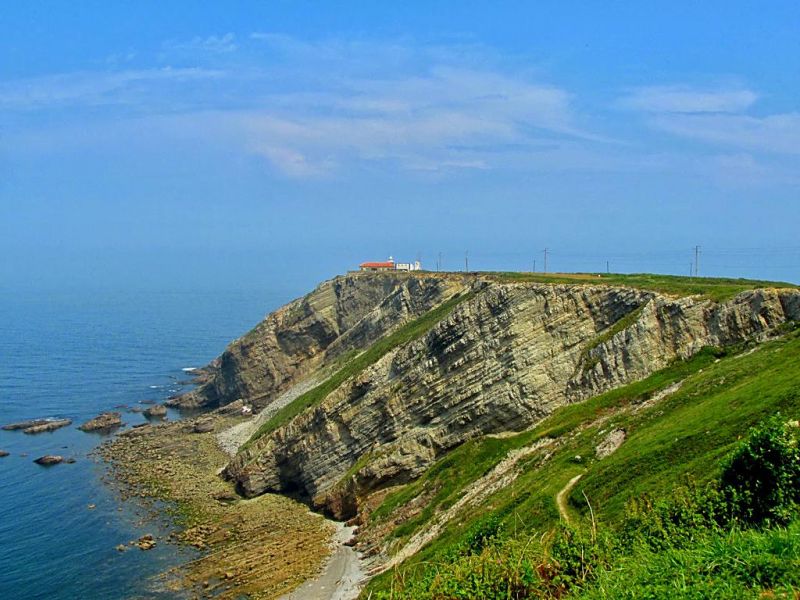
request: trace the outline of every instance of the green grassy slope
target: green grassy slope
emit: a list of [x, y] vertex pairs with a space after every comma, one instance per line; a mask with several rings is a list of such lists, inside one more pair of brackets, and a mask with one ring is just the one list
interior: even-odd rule
[[[371, 526], [380, 526], [412, 507], [414, 498], [426, 497], [426, 505], [392, 530], [397, 549], [415, 533], [429, 526], [437, 512], [454, 505], [469, 486], [487, 473], [511, 451], [545, 438], [553, 438], [552, 455], [542, 463], [540, 455], [521, 465], [521, 472], [512, 485], [504, 487], [475, 506], [468, 507], [447, 523], [438, 537], [401, 566], [372, 580], [365, 594], [414, 588], [414, 581], [426, 581], [439, 566], [451, 563], [453, 549], [463, 547], [476, 527], [492, 519], [509, 540], [506, 555], [513, 552], [513, 540], [538, 539], [559, 524], [559, 515], [554, 496], [576, 475], [583, 475], [567, 497], [571, 520], [584, 526], [590, 522], [589, 501], [597, 522], [611, 531], [624, 519], [627, 501], [645, 493], [656, 497], [668, 495], [689, 476], [702, 483], [718, 476], [720, 462], [750, 427], [777, 411], [796, 419], [800, 414], [800, 333], [787, 326], [785, 336], [755, 348], [707, 349], [685, 362], [676, 363], [646, 379], [558, 411], [533, 430], [504, 438], [483, 438], [466, 443], [445, 456], [421, 478], [388, 495], [371, 516]], [[595, 448], [610, 430], [624, 428], [628, 437], [618, 450], [604, 459], [595, 458]], [[719, 533], [694, 549], [700, 557], [731, 534]], [[680, 381], [680, 388], [657, 403], [642, 406], [652, 395]], [[781, 544], [781, 533], [775, 533], [771, 542], [766, 537], [752, 543]], [[633, 579], [645, 576], [633, 571], [633, 563], [626, 563]], [[624, 582], [608, 580], [608, 585], [623, 589]], [[800, 542], [791, 547], [800, 557]], [[684, 556], [688, 564], [701, 558]]]
[[732, 297], [741, 292], [758, 288], [797, 288], [793, 283], [725, 278], [687, 277], [668, 275], [645, 274], [566, 273], [496, 272], [482, 272], [475, 274], [483, 278], [503, 282], [531, 282], [551, 284], [584, 284], [626, 286], [654, 291], [676, 296], [700, 295], [715, 301], [723, 301]]

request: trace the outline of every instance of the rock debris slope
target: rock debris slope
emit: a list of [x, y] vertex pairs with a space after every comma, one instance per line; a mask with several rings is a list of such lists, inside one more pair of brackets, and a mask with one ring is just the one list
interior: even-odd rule
[[440, 454], [478, 435], [527, 429], [560, 407], [647, 376], [678, 358], [687, 358], [706, 346], [727, 345], [765, 336], [788, 319], [800, 319], [800, 291], [788, 289], [753, 290], [721, 303], [697, 297], [674, 298], [650, 291], [621, 287], [498, 282], [490, 279], [430, 275], [353, 274], [326, 282], [309, 295], [272, 314], [247, 336], [233, 343], [212, 366], [210, 382], [181, 402], [211, 406], [246, 397], [263, 407], [294, 382], [354, 350], [363, 350], [402, 323], [422, 314], [469, 285], [472, 293], [421, 337], [391, 350], [375, 363], [343, 383], [320, 402], [254, 442], [236, 456], [225, 471], [248, 497], [269, 491], [299, 493], [337, 518], [348, 518], [358, 511], [358, 499], [371, 491], [418, 477]]

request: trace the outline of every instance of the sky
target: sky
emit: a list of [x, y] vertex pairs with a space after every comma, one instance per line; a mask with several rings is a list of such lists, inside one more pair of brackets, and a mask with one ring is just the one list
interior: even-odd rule
[[454, 270], [469, 269], [542, 270], [546, 247], [549, 271], [687, 273], [700, 245], [700, 274], [800, 281], [800, 2], [549, 2], [289, 2], [31, 2], [0, 5], [0, 289], [17, 286], [116, 285], [145, 288], [287, 285], [301, 290], [367, 260], [422, 258], [424, 267]]

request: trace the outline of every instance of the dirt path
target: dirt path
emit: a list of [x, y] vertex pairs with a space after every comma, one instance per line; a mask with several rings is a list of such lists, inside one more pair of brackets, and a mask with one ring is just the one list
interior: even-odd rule
[[581, 478], [584, 474], [579, 474], [574, 477], [560, 490], [556, 496], [556, 502], [560, 515], [568, 525], [571, 524], [566, 504], [566, 498], [574, 486]]
[[348, 527], [341, 523], [336, 523], [337, 529], [333, 542], [334, 549], [323, 570], [318, 576], [305, 582], [291, 593], [281, 597], [281, 600], [353, 600], [358, 597], [361, 583], [364, 579], [359, 557], [355, 549], [344, 544], [352, 537], [355, 527]]

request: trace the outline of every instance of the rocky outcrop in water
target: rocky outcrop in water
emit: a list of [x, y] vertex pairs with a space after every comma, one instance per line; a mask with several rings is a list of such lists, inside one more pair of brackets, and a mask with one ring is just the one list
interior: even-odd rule
[[108, 432], [120, 427], [122, 424], [120, 412], [106, 412], [90, 420], [77, 428], [85, 432]]
[[163, 419], [167, 414], [167, 410], [165, 406], [161, 405], [154, 405], [143, 411], [144, 416], [149, 419]]
[[28, 428], [44, 424], [49, 421], [46, 419], [34, 419], [20, 422], [12, 423], [2, 426], [2, 430], [10, 431], [27, 429]]
[[34, 419], [5, 425], [1, 428], [8, 431], [21, 430], [25, 433], [30, 434], [34, 434], [51, 431], [70, 425], [72, 421], [68, 419]]
[[34, 460], [35, 463], [44, 466], [51, 466], [62, 463], [65, 459], [59, 455], [45, 455]]
[[[299, 492], [339, 518], [353, 515], [360, 494], [417, 477], [442, 453], [476, 436], [529, 428], [557, 408], [644, 377], [678, 359], [689, 357], [704, 347], [726, 345], [764, 336], [788, 319], [800, 319], [800, 292], [793, 290], [760, 290], [744, 293], [727, 302], [718, 303], [696, 297], [673, 298], [645, 290], [582, 285], [506, 284], [479, 280], [473, 285], [474, 297], [464, 302], [420, 339], [397, 348], [328, 395], [319, 406], [306, 411], [239, 454], [225, 471], [248, 497], [268, 491]], [[383, 323], [392, 320], [391, 305], [380, 310]], [[268, 334], [275, 340], [282, 334], [275, 319]], [[372, 338], [365, 333], [357, 338], [367, 345]], [[255, 373], [231, 375], [244, 381]], [[272, 368], [261, 363], [259, 374]], [[316, 345], [307, 355], [321, 352]], [[262, 363], [274, 361], [269, 353]]]
[[53, 431], [71, 425], [72, 421], [68, 419], [61, 419], [57, 420], [46, 420], [30, 426], [21, 430], [26, 434], [36, 434]]

